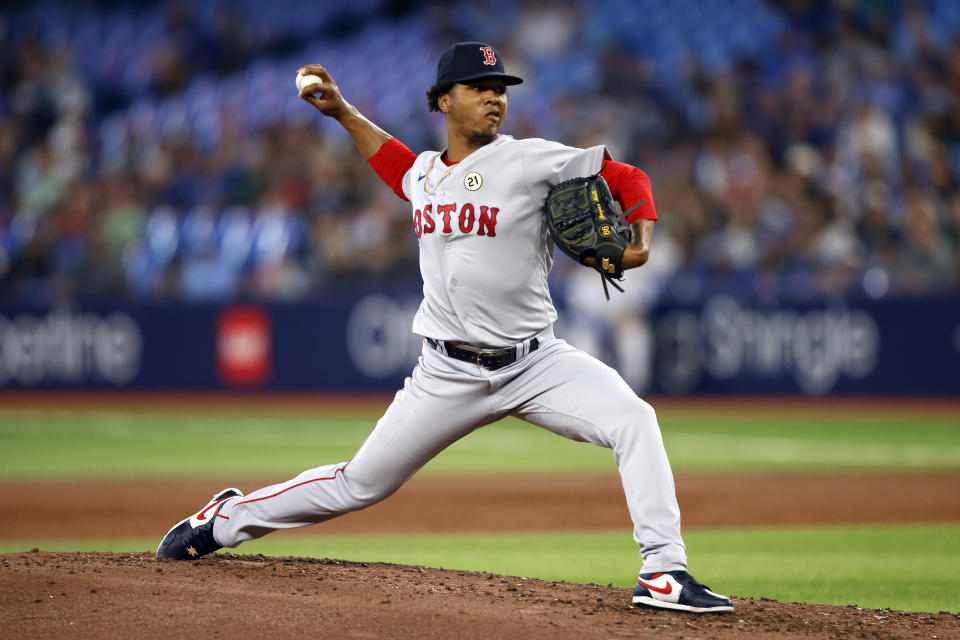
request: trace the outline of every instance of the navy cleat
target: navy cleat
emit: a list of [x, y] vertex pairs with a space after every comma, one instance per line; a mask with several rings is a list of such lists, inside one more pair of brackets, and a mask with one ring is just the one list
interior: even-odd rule
[[182, 560], [197, 558], [211, 553], [222, 547], [215, 540], [213, 536], [213, 524], [224, 503], [231, 498], [242, 496], [242, 492], [234, 488], [229, 488], [216, 493], [211, 501], [197, 513], [175, 525], [163, 538], [157, 550], [157, 557], [162, 558]]
[[699, 582], [683, 569], [674, 571], [640, 574], [632, 601], [636, 605], [697, 613], [730, 612], [734, 610], [730, 599], [713, 592]]

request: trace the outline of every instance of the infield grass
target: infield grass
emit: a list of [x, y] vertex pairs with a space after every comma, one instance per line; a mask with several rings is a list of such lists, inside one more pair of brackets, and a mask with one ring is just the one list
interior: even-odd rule
[[[693, 575], [716, 590], [741, 597], [765, 597], [778, 600], [932, 612], [947, 611], [960, 614], [960, 524], [936, 525], [723, 529], [696, 529], [685, 532]], [[365, 562], [384, 562], [487, 572], [510, 576], [632, 587], [640, 562], [629, 531], [486, 534], [339, 536], [275, 535], [240, 546], [234, 553], [333, 558]], [[39, 544], [41, 549], [52, 551], [155, 551], [156, 540], [95, 540], [71, 543], [59, 541]], [[36, 542], [0, 543], [0, 553], [17, 552], [38, 546]]]
[[[116, 411], [46, 408], [0, 408], [0, 479], [93, 477], [183, 477], [222, 476], [229, 473], [291, 475], [325, 464], [349, 460], [375, 423], [383, 407], [355, 407], [348, 411], [270, 411], [266, 401], [264, 410], [248, 414], [183, 409], [121, 410]], [[660, 410], [660, 424], [674, 471], [766, 471], [770, 470], [960, 468], [960, 414], [890, 411], [886, 408], [833, 414], [816, 404], [781, 414], [766, 405], [759, 409], [746, 405], [723, 405], [709, 411]], [[453, 445], [425, 467], [425, 473], [481, 474], [485, 473], [616, 472], [610, 451], [592, 445], [572, 442], [514, 418], [483, 428]]]

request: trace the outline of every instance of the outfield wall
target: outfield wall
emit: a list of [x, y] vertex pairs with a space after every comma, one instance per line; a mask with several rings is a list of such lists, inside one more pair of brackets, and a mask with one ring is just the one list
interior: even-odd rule
[[[256, 389], [353, 391], [398, 389], [416, 360], [422, 341], [409, 331], [418, 296], [374, 293], [306, 304], [286, 305], [224, 305], [88, 306], [56, 310], [0, 309], [0, 388]], [[703, 304], [657, 308], [647, 320], [653, 336], [650, 392], [666, 393], [954, 395], [960, 397], [960, 299], [889, 300], [854, 303], [759, 306], [716, 295]], [[566, 324], [557, 325], [562, 338]]]

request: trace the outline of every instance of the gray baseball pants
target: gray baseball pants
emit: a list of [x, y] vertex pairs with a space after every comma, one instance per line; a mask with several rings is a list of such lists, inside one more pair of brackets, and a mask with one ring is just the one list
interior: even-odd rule
[[263, 488], [225, 503], [215, 523], [214, 539], [229, 548], [279, 529], [308, 526], [375, 504], [392, 494], [421, 467], [448, 446], [478, 428], [511, 415], [565, 437], [612, 449], [621, 478], [645, 572], [684, 569], [687, 557], [680, 532], [680, 514], [672, 475], [654, 410], [628, 387], [616, 371], [560, 339], [548, 338], [538, 350], [495, 372], [442, 354], [425, 345], [418, 365], [352, 460], [311, 469], [286, 482]]

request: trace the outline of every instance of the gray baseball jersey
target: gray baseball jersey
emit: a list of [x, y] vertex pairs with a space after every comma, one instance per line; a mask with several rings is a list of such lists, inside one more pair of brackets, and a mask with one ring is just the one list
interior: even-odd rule
[[[291, 480], [227, 501], [217, 516], [213, 534], [218, 543], [229, 548], [275, 530], [318, 523], [382, 500], [446, 447], [478, 428], [510, 414], [570, 439], [593, 443], [613, 450], [646, 572], [682, 569], [687, 565], [672, 475], [653, 408], [637, 396], [613, 369], [553, 336], [552, 326], [557, 315], [549, 294], [547, 276], [553, 262], [553, 247], [540, 210], [550, 186], [567, 179], [598, 173], [606, 153], [603, 146], [582, 150], [539, 139], [519, 140], [501, 135], [457, 164], [447, 167], [436, 150], [420, 154], [403, 178], [402, 190], [411, 203], [413, 228], [419, 240], [424, 299], [414, 321], [413, 331], [427, 338], [417, 366], [353, 459], [308, 470]], [[514, 359], [501, 367], [451, 357], [454, 349], [476, 353], [477, 349], [508, 348]]]
[[553, 324], [557, 316], [546, 282], [553, 263], [553, 243], [540, 210], [551, 184], [598, 172], [606, 152], [602, 145], [583, 150], [540, 139], [518, 140], [503, 134], [456, 165], [447, 167], [435, 150], [420, 154], [403, 180], [403, 191], [412, 204], [415, 231], [418, 237], [424, 298], [413, 324], [414, 333], [432, 338], [495, 347], [505, 346], [533, 336]]

